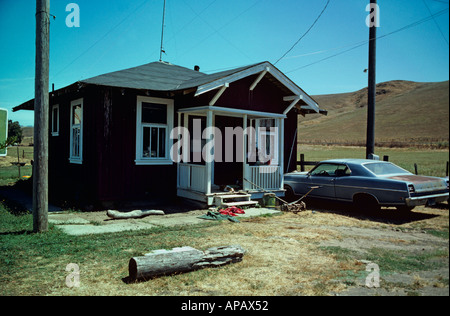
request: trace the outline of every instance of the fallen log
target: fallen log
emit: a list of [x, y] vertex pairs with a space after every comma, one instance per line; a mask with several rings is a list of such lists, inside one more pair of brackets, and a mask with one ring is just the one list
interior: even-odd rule
[[169, 275], [177, 273], [183, 273], [209, 267], [217, 267], [231, 263], [240, 262], [245, 252], [240, 246], [222, 246], [208, 249], [204, 252], [191, 247], [187, 247], [175, 248], [171, 250], [157, 250], [143, 256], [131, 258], [129, 262], [129, 278], [131, 281], [148, 279], [164, 275]]
[[121, 212], [113, 210], [108, 210], [107, 212], [107, 216], [113, 219], [126, 219], [141, 218], [146, 217], [152, 215], [165, 215], [164, 211], [158, 210], [148, 210], [142, 211], [144, 210], [138, 210], [127, 212]]

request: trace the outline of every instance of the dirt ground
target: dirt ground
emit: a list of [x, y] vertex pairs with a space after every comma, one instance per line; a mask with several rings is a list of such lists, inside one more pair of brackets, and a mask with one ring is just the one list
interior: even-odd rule
[[[448, 238], [449, 218], [448, 203], [433, 208], [418, 207], [412, 213], [402, 214], [393, 209], [384, 209], [380, 212], [371, 214], [349, 210], [346, 206], [333, 206], [308, 203], [308, 210], [299, 214], [285, 213], [281, 215], [243, 219], [238, 224], [227, 222], [212, 227], [202, 228], [202, 233], [208, 238], [180, 239], [180, 243], [202, 250], [220, 245], [239, 245], [247, 251], [242, 262], [218, 269], [208, 269], [197, 272], [165, 277], [133, 284], [126, 284], [121, 280], [127, 275], [126, 266], [113, 273], [100, 276], [93, 273], [98, 270], [95, 264], [84, 266], [83, 282], [81, 287], [75, 291], [63, 288], [54, 293], [60, 295], [184, 295], [212, 296], [216, 295], [293, 296], [299, 295], [368, 296], [449, 296], [449, 273]], [[104, 213], [81, 214], [88, 222], [105, 221]], [[374, 287], [368, 287], [367, 280], [374, 272], [379, 273], [379, 284]], [[175, 216], [199, 215], [195, 212], [191, 214], [179, 214]], [[372, 264], [377, 264], [378, 270], [374, 270]], [[377, 280], [371, 277], [369, 281]]]

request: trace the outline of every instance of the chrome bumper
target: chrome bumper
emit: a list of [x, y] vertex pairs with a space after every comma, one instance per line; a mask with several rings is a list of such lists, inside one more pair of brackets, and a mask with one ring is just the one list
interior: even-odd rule
[[436, 203], [444, 202], [449, 200], [449, 193], [443, 193], [441, 194], [437, 194], [425, 196], [406, 198], [405, 201], [407, 206], [416, 206], [429, 204], [433, 205]]

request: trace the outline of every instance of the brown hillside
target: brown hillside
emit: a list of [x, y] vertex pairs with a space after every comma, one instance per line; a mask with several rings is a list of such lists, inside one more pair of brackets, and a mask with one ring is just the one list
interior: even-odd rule
[[[423, 83], [404, 81], [392, 81], [377, 84], [376, 123], [376, 141], [382, 143], [407, 142], [422, 143], [448, 143], [449, 135], [449, 82]], [[340, 94], [314, 96], [320, 107], [328, 111], [328, 116], [311, 115], [300, 119], [300, 142], [313, 143], [365, 144], [366, 136], [367, 104], [367, 88], [355, 92]]]

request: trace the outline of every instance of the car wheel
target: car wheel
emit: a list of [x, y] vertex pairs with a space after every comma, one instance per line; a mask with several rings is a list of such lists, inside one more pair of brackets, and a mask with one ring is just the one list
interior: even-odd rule
[[373, 196], [365, 194], [359, 194], [354, 197], [353, 201], [357, 211], [363, 211], [374, 212], [378, 211], [382, 208], [381, 207], [378, 202]]

